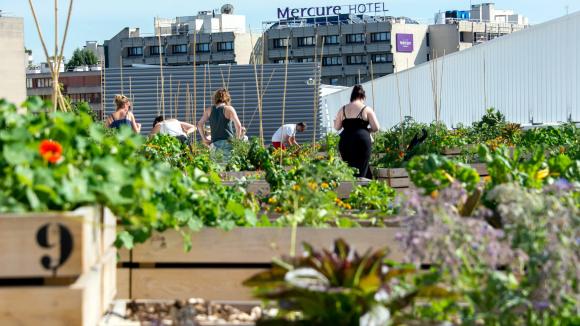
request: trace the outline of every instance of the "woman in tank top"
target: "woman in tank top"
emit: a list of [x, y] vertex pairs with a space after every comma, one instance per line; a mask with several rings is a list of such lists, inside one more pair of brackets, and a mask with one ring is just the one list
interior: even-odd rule
[[106, 120], [105, 123], [108, 128], [120, 129], [123, 126], [127, 126], [132, 128], [135, 133], [140, 133], [141, 129], [141, 124], [136, 122], [135, 118], [132, 112], [130, 112], [131, 106], [131, 102], [126, 96], [122, 95], [116, 95], [115, 97], [116, 111], [109, 116]]
[[339, 144], [339, 149], [342, 159], [350, 166], [358, 170], [357, 177], [368, 177], [372, 176], [369, 169], [369, 164], [372, 144], [370, 133], [375, 132], [379, 130], [379, 124], [373, 109], [363, 104], [366, 97], [365, 92], [361, 85], [355, 85], [351, 94], [350, 103], [342, 107], [338, 112], [334, 121], [336, 130], [341, 130]]
[[[215, 152], [221, 153], [226, 161], [229, 160], [232, 148], [231, 139], [242, 139], [243, 135], [243, 129], [236, 112], [235, 108], [231, 106], [231, 97], [229, 93], [226, 89], [222, 88], [215, 92], [213, 100], [214, 105], [210, 108], [206, 109], [197, 125], [199, 132], [204, 143], [212, 146]], [[209, 121], [210, 125], [211, 138], [206, 137], [204, 125]]]
[[150, 133], [150, 136], [157, 134], [157, 133], [172, 136], [178, 138], [181, 142], [187, 143], [188, 138], [188, 134], [195, 131], [195, 126], [188, 123], [182, 122], [176, 119], [169, 119], [165, 120], [163, 116], [159, 116], [155, 118], [153, 124], [153, 128]]

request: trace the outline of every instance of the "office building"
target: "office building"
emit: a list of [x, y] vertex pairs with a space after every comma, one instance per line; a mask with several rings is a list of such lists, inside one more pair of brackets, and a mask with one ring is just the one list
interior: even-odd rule
[[430, 50], [432, 58], [438, 57], [455, 52], [460, 51], [496, 38], [505, 35], [527, 28], [529, 25], [527, 17], [517, 14], [512, 10], [504, 10], [496, 9], [494, 3], [481, 3], [483, 4], [472, 5], [471, 9], [466, 11], [461, 11], [455, 10], [438, 13], [435, 18], [435, 24], [429, 27]]
[[224, 5], [218, 14], [214, 11], [201, 11], [195, 16], [177, 17], [173, 19], [154, 19], [154, 33], [148, 36], [142, 35], [139, 28], [125, 28], [111, 39], [104, 42], [104, 55], [106, 59], [106, 67], [114, 68], [122, 66], [145, 65], [159, 65], [162, 56], [164, 65], [192, 65], [195, 61], [195, 65], [216, 64], [249, 64], [254, 45], [260, 35], [253, 35], [246, 30], [246, 21], [245, 16], [234, 14], [232, 5]]

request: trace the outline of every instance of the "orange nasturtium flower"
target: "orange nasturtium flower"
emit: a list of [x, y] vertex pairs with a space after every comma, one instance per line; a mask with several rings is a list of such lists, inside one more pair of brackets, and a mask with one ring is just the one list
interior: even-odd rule
[[399, 151], [398, 155], [399, 159], [403, 159], [405, 154], [404, 153], [403, 151]]
[[49, 140], [43, 140], [39, 146], [39, 151], [44, 160], [48, 161], [50, 163], [57, 163], [60, 159], [62, 155], [62, 145], [57, 142]]

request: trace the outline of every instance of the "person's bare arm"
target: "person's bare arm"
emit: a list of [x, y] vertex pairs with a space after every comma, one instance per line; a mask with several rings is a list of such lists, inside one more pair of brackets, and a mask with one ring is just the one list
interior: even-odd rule
[[150, 137], [158, 133], [159, 133], [161, 124], [159, 123], [157, 123], [151, 131], [149, 135]]
[[111, 115], [110, 115], [106, 118], [105, 122], [105, 126], [108, 128], [110, 128], [111, 123], [112, 125], [113, 119]]
[[371, 128], [371, 132], [375, 132], [379, 131], [380, 127], [378, 120], [375, 113], [372, 109], [368, 109], [367, 107], [367, 118], [370, 124]]
[[135, 115], [134, 117], [133, 113], [130, 112], [128, 113], [132, 128], [136, 133], [140, 133], [141, 129], [141, 124], [136, 122]]
[[211, 142], [210, 141], [205, 134], [205, 129], [204, 127], [206, 122], [208, 121], [211, 110], [211, 108], [207, 108], [209, 109], [206, 109], [200, 120], [198, 121], [197, 125], [198, 131], [202, 139], [202, 140], [205, 144], [209, 144]]
[[180, 122], [181, 127], [184, 132], [187, 133], [191, 132], [193, 130], [191, 129], [195, 129], [195, 126], [191, 124], [184, 122]]
[[294, 146], [299, 146], [299, 145], [296, 141], [296, 137], [294, 136], [290, 136], [289, 138], [288, 136], [288, 141], [289, 145]]
[[339, 109], [339, 110], [336, 115], [334, 122], [334, 129], [338, 131], [342, 129], [342, 109]]
[[226, 111], [225, 112], [226, 118], [227, 118], [235, 123], [234, 124], [236, 131], [236, 138], [238, 139], [242, 139], [243, 137], [243, 132], [241, 123], [234, 108], [231, 106], [225, 106]]

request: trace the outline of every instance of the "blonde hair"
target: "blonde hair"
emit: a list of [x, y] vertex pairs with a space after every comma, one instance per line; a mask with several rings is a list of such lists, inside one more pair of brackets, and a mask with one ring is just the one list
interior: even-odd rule
[[214, 94], [214, 105], [216, 105], [220, 103], [225, 103], [226, 105], [230, 105], [231, 101], [231, 97], [227, 89], [223, 88], [219, 88]]
[[120, 94], [116, 95], [114, 101], [116, 105], [116, 110], [118, 110], [122, 108], [124, 108], [125, 105], [130, 102], [129, 98], [124, 95], [118, 95]]

